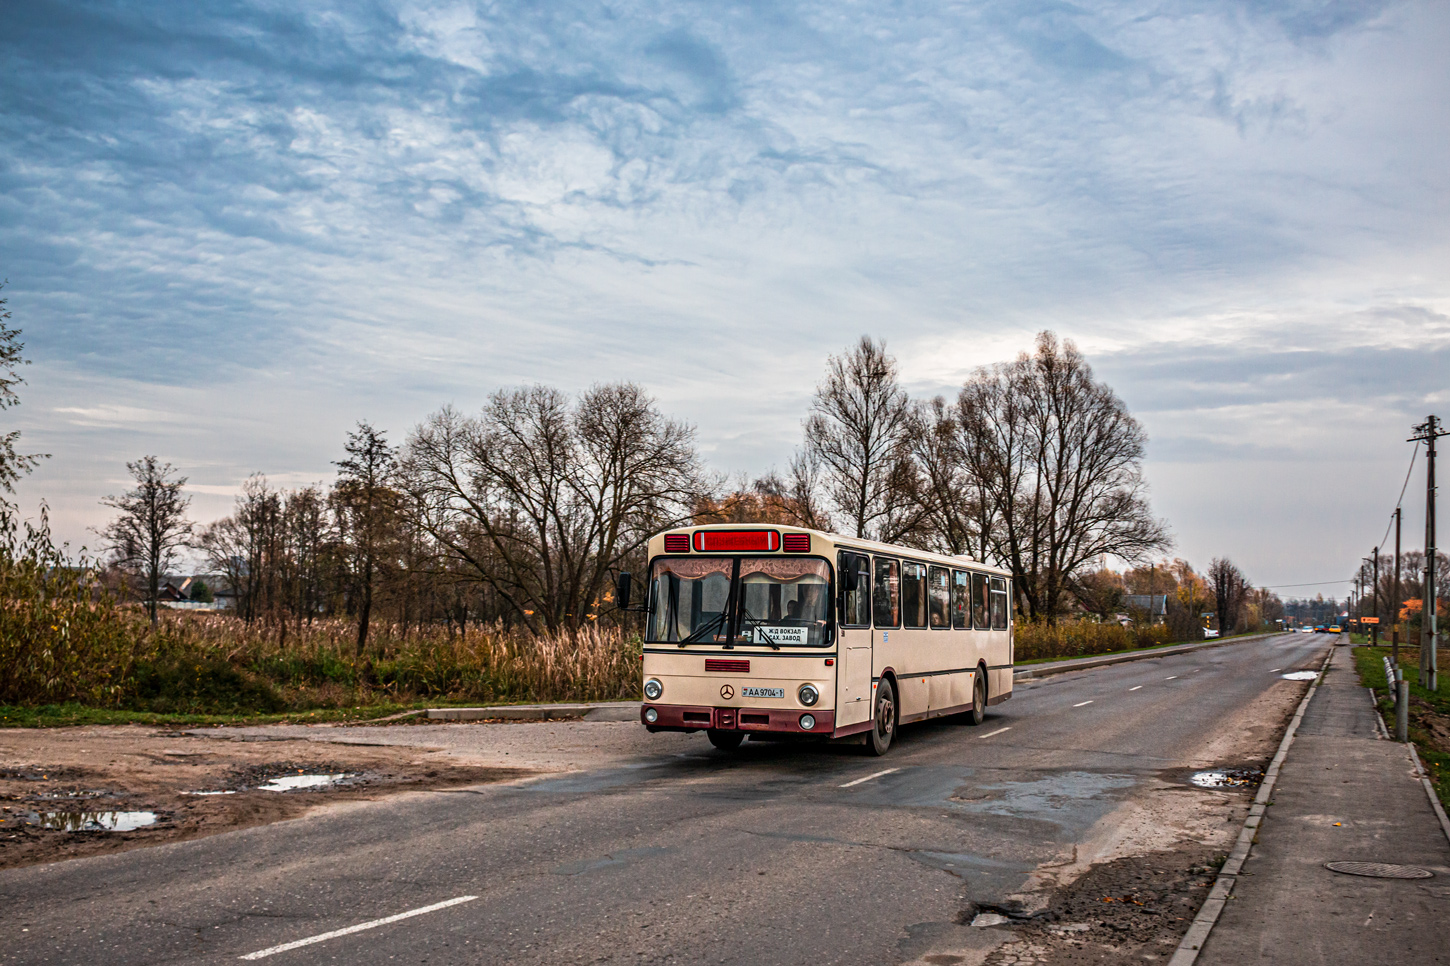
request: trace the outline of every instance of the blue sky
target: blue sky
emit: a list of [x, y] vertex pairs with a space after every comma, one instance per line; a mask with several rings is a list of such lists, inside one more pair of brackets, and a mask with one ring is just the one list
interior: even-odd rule
[[0, 54], [0, 272], [33, 361], [15, 421], [32, 447], [55, 454], [21, 489], [27, 506], [47, 497], [62, 535], [79, 544], [106, 513], [95, 501], [124, 487], [124, 461], [155, 452], [192, 478], [199, 519], [224, 514], [241, 479], [259, 470], [285, 486], [327, 478], [347, 427], [365, 417], [399, 437], [445, 402], [472, 409], [495, 387], [541, 380], [571, 389], [614, 378], [643, 382], [670, 413], [692, 422], [714, 468], [751, 474], [787, 462], [825, 357], [865, 333], [887, 339], [914, 394], [950, 392], [975, 366], [1010, 357], [1044, 327], [1076, 340], [1149, 429], [1152, 499], [1195, 564], [1228, 553], [1260, 584], [1339, 578], [1378, 539], [1409, 462], [1408, 427], [1432, 410], [1450, 416], [1450, 296], [1447, 266], [1450, 6], [1427, 2], [851, 3], [549, 4], [25, 3], [8, 12]]

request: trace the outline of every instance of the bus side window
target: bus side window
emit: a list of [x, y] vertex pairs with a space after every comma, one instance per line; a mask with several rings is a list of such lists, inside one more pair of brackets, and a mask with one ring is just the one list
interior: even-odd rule
[[869, 627], [871, 623], [870, 604], [870, 559], [862, 555], [843, 552], [839, 556], [839, 574], [843, 585], [845, 605], [840, 621], [845, 626]]
[[1007, 608], [1008, 602], [1005, 579], [1000, 577], [991, 577], [991, 601], [990, 612], [992, 629], [1004, 631], [1007, 627]]
[[926, 583], [927, 569], [925, 565], [906, 561], [902, 566], [902, 608], [905, 628], [927, 628], [927, 588]]
[[873, 606], [876, 628], [894, 628], [900, 625], [900, 563], [892, 559], [878, 557], [874, 559], [875, 577], [873, 596]]
[[952, 626], [957, 629], [971, 629], [970, 610], [970, 575], [966, 572], [953, 569], [952, 574], [953, 583], [952, 590]]
[[987, 576], [980, 573], [972, 573], [972, 599], [973, 621], [975, 628], [979, 630], [990, 629], [988, 618], [988, 591]]
[[950, 627], [950, 585], [949, 571], [945, 568], [932, 566], [930, 570], [929, 582], [930, 588], [930, 626], [934, 629], [945, 629]]

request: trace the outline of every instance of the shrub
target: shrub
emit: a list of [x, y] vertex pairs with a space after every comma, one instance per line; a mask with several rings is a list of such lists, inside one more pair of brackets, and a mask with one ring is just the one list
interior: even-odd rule
[[1014, 627], [1015, 659], [1021, 661], [1051, 658], [1064, 658], [1100, 654], [1170, 643], [1174, 638], [1165, 624], [1136, 625], [1124, 627], [1116, 623], [1104, 623], [1088, 620], [1073, 620], [1050, 624], [1043, 622], [1021, 622]]

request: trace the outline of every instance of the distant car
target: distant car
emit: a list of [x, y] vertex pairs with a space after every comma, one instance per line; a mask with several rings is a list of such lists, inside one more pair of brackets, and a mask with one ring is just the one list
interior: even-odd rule
[[1326, 628], [1322, 625], [1318, 625], [1313, 628], [1314, 633], [1326, 633]]
[[1343, 632], [1343, 628], [1338, 625], [1331, 625], [1327, 628], [1327, 632], [1333, 634], [1338, 634]]
[[1310, 626], [1305, 626], [1298, 629], [1303, 633], [1315, 633], [1315, 628]]
[[1217, 638], [1220, 636], [1220, 632], [1216, 629], [1204, 629], [1204, 635], [1205, 639], [1213, 638]]

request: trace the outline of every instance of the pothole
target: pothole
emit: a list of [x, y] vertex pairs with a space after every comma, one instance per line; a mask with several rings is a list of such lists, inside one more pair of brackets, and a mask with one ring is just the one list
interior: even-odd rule
[[1314, 680], [1319, 676], [1319, 672], [1311, 670], [1302, 670], [1282, 674], [1281, 677], [1287, 680]]
[[1350, 861], [1325, 862], [1325, 868], [1338, 873], [1357, 876], [1392, 879], [1421, 879], [1434, 877], [1431, 871], [1415, 867], [1382, 863]]
[[1196, 786], [1206, 788], [1252, 788], [1259, 784], [1263, 776], [1261, 771], [1249, 769], [1202, 770], [1190, 776], [1189, 781]]
[[32, 821], [45, 828], [71, 832], [126, 832], [152, 825], [158, 821], [157, 813], [150, 811], [80, 811], [70, 812], [48, 811], [33, 814]]

